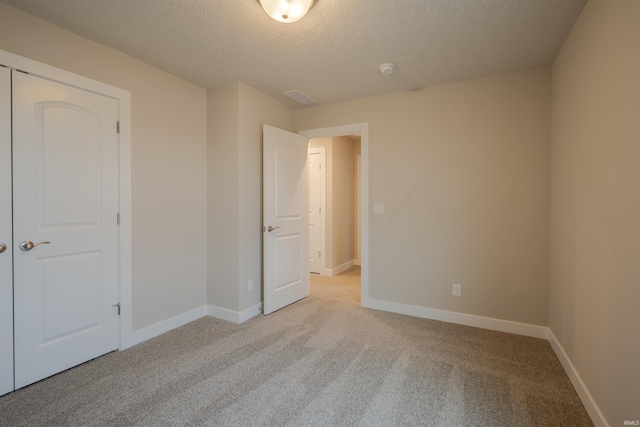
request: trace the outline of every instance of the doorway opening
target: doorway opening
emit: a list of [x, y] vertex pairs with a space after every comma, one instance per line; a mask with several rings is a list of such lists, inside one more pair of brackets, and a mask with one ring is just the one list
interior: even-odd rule
[[367, 209], [368, 167], [368, 123], [357, 124], [299, 132], [309, 138], [310, 228], [309, 241], [311, 294], [330, 297], [357, 303], [366, 301], [368, 294], [368, 256]]

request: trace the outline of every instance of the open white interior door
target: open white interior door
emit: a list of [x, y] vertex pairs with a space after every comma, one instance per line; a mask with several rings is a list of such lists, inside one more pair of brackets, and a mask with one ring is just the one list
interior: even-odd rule
[[0, 67], [0, 395], [7, 393], [14, 390], [13, 365], [13, 294], [12, 261], [12, 177], [11, 166], [12, 162], [11, 153], [11, 85], [10, 72], [8, 68]]
[[264, 314], [269, 314], [309, 295], [308, 240], [309, 227], [308, 204], [308, 176], [307, 163], [308, 141], [306, 137], [279, 129], [268, 125], [263, 125], [263, 238]]

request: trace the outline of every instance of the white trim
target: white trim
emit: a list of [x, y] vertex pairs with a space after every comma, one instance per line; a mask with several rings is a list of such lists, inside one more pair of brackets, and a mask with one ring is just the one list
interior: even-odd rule
[[125, 94], [131, 94], [128, 91], [64, 70], [24, 57], [2, 50], [0, 50], [0, 64], [14, 68], [42, 78], [58, 82], [84, 90], [86, 90], [117, 99], [119, 99]]
[[119, 170], [120, 185], [119, 192], [120, 234], [120, 257], [119, 261], [120, 271], [120, 296], [121, 314], [120, 337], [120, 350], [133, 346], [133, 317], [132, 284], [132, 201], [131, 192], [132, 174], [131, 151], [131, 104], [130, 93], [126, 92], [126, 97], [121, 98], [120, 107]]
[[262, 313], [262, 305], [263, 304], [259, 303], [243, 311], [239, 312], [211, 305], [207, 305], [206, 313], [208, 316], [227, 321], [232, 322], [237, 324], [242, 323], [261, 313]]
[[262, 303], [259, 303], [239, 313], [239, 322], [237, 323], [242, 323], [262, 313]]
[[206, 315], [206, 306], [202, 306], [181, 314], [159, 322], [134, 332], [133, 331], [131, 345], [135, 345], [155, 337], [203, 317]]
[[0, 396], [14, 390], [14, 352], [13, 345], [14, 341], [13, 330], [13, 283], [12, 260], [13, 256], [12, 217], [13, 210], [12, 203], [12, 167], [11, 114], [11, 73], [8, 69], [0, 68], [3, 75], [0, 79], [0, 242], [6, 244], [6, 250], [0, 256]]
[[5, 51], [0, 49], [0, 64], [23, 71], [36, 76], [100, 94], [118, 100], [120, 117], [119, 156], [119, 203], [120, 209], [119, 268], [121, 316], [120, 323], [120, 349], [127, 348], [134, 344], [132, 316], [132, 237], [131, 217], [132, 213], [131, 204], [131, 95], [129, 91], [119, 88], [27, 58]]
[[368, 122], [299, 131], [299, 134], [303, 135], [310, 139], [328, 137], [343, 136], [359, 134], [361, 138], [361, 305], [365, 307], [365, 301], [369, 301], [369, 126]]
[[555, 335], [551, 329], [549, 329], [549, 335], [548, 339], [556, 355], [560, 361], [563, 367], [576, 391], [592, 421], [596, 427], [610, 427], [586, 386], [561, 345], [558, 341]]
[[[326, 153], [325, 147], [313, 147], [315, 148], [308, 147], [308, 155], [319, 154], [321, 159], [321, 163], [323, 167], [320, 171], [320, 206], [321, 210], [320, 217], [320, 241], [319, 243], [321, 252], [321, 256], [318, 261], [320, 265], [320, 269], [319, 273], [322, 275], [326, 275], [326, 266], [325, 262], [326, 252], [326, 218], [327, 214], [326, 203], [326, 172], [327, 168]], [[310, 188], [309, 195], [310, 199], [312, 194]]]
[[219, 307], [211, 305], [207, 305], [207, 316], [213, 317], [219, 319], [235, 323], [239, 323], [239, 312]]
[[339, 266], [332, 269], [325, 269], [328, 273], [329, 276], [334, 276], [339, 274], [345, 271], [355, 265], [355, 260], [351, 260]]
[[430, 319], [469, 326], [526, 336], [544, 339], [548, 339], [548, 327], [479, 316], [461, 313], [404, 304], [367, 298], [362, 304], [363, 307]]
[[208, 316], [236, 323], [242, 323], [259, 314], [262, 312], [262, 304], [259, 303], [241, 312], [234, 311], [210, 305], [204, 305], [141, 329], [132, 333], [129, 347], [140, 343], [155, 337], [203, 317]]

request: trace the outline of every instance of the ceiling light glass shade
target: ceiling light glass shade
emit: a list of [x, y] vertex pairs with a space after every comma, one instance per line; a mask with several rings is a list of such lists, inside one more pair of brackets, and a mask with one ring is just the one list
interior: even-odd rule
[[277, 21], [284, 23], [292, 23], [297, 21], [303, 17], [314, 4], [316, 0], [258, 0], [265, 11], [270, 17]]

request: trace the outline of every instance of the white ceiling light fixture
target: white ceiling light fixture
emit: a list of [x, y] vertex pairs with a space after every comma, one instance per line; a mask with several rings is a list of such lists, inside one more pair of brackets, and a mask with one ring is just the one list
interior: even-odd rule
[[269, 16], [275, 20], [284, 23], [292, 23], [297, 21], [304, 17], [309, 10], [313, 7], [317, 0], [257, 0]]

